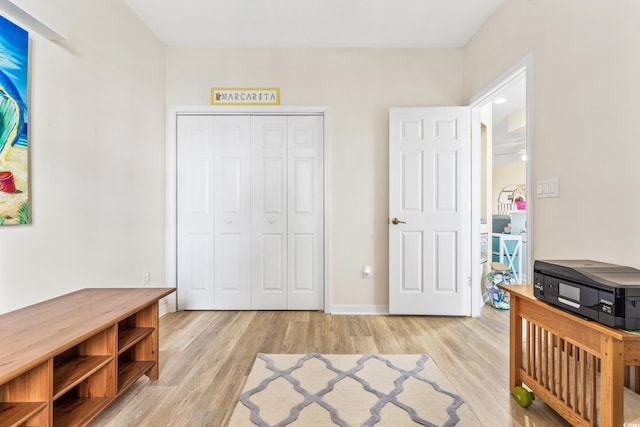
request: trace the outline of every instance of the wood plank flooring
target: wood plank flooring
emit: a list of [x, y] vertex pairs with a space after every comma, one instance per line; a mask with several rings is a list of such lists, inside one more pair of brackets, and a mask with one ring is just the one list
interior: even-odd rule
[[364, 353], [394, 354], [425, 353], [429, 355], [469, 405], [484, 426], [512, 426], [516, 427], [569, 426], [555, 412], [538, 399], [529, 409], [521, 408], [510, 395], [508, 388], [508, 311], [501, 311], [485, 306], [479, 318], [461, 318], [414, 316], [365, 316], [333, 315], [315, 312], [187, 311], [166, 314], [160, 320], [160, 379], [154, 383], [144, 377], [92, 423], [92, 427], [109, 426], [209, 426], [226, 426], [257, 352], [302, 354], [312, 352], [353, 354]]

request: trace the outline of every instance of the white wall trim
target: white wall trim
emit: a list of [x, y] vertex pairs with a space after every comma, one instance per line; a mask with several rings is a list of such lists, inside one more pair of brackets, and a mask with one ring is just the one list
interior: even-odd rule
[[176, 105], [167, 107], [166, 158], [166, 231], [165, 272], [167, 286], [176, 288], [176, 292], [169, 300], [168, 311], [175, 311], [177, 306], [177, 229], [177, 169], [176, 165], [177, 157], [176, 144], [177, 140], [176, 116], [181, 115], [305, 115], [316, 114], [324, 117], [324, 237], [324, 312], [331, 313], [331, 289], [329, 257], [330, 215], [330, 158], [329, 154], [330, 140], [329, 128], [330, 110], [328, 106], [219, 106], [197, 105]]
[[338, 304], [332, 306], [331, 314], [338, 315], [389, 315], [389, 309], [388, 305], [344, 305]]
[[175, 300], [172, 296], [166, 296], [159, 301], [159, 317], [162, 317], [169, 312], [169, 307], [172, 301], [176, 301]]
[[169, 307], [169, 311], [176, 311], [177, 303], [177, 192], [177, 149], [176, 145], [177, 137], [176, 116], [179, 109], [176, 107], [169, 107], [167, 111], [166, 122], [166, 146], [165, 165], [166, 169], [165, 182], [165, 265], [165, 280], [167, 285], [171, 287], [176, 288], [176, 292], [171, 296]]
[[[526, 134], [527, 172], [526, 182], [527, 188], [527, 235], [529, 236], [527, 244], [527, 277], [532, 278], [533, 244], [532, 240], [534, 225], [533, 219], [535, 188], [533, 177], [534, 146], [533, 141], [533, 105], [533, 53], [529, 53], [469, 100], [469, 105], [472, 110], [472, 177], [480, 177], [480, 118], [479, 109], [500, 91], [522, 78], [526, 78]], [[480, 227], [480, 198], [479, 179], [475, 179], [472, 190], [471, 218], [472, 224], [471, 236], [472, 254], [471, 260], [472, 266], [472, 317], [480, 316], [483, 303], [482, 296], [481, 276], [478, 268], [480, 264], [479, 251]]]

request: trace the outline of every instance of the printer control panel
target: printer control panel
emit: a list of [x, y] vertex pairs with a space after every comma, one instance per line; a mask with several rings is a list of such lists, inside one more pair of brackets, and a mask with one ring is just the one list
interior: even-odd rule
[[537, 298], [548, 302], [558, 307], [577, 314], [589, 319], [599, 321], [600, 304], [599, 291], [593, 288], [581, 286], [570, 281], [535, 272], [534, 275], [534, 294]]

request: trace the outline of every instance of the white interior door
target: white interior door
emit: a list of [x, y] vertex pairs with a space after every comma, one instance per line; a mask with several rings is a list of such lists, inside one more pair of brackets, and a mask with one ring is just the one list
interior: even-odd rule
[[251, 296], [251, 204], [250, 195], [251, 187], [250, 116], [217, 116], [211, 118], [214, 122], [214, 211], [215, 248], [214, 255], [214, 286], [215, 292], [214, 309], [246, 309], [250, 306]]
[[471, 315], [470, 246], [470, 109], [466, 107], [440, 107], [436, 108], [398, 108], [389, 111], [389, 311], [393, 314]]
[[324, 261], [323, 188], [323, 118], [319, 116], [289, 116], [288, 121], [288, 248], [288, 310], [321, 310], [323, 306]]
[[252, 288], [251, 309], [287, 309], [288, 292], [287, 261], [287, 233], [288, 228], [287, 207], [288, 203], [287, 190], [288, 171], [287, 166], [287, 116], [264, 116], [252, 118], [251, 124], [252, 154], [252, 190], [251, 197], [253, 206], [252, 215]]
[[214, 256], [213, 191], [214, 160], [213, 151], [213, 118], [209, 116], [179, 116], [177, 120], [177, 230], [177, 303], [179, 309], [190, 309], [197, 310], [214, 308], [214, 276], [213, 261]]

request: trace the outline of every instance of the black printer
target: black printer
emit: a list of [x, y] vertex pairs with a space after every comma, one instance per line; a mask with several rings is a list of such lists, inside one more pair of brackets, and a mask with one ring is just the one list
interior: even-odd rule
[[635, 330], [640, 329], [640, 270], [629, 267], [588, 260], [535, 260], [534, 265], [534, 293], [535, 297], [565, 310], [609, 326], [629, 330]]

